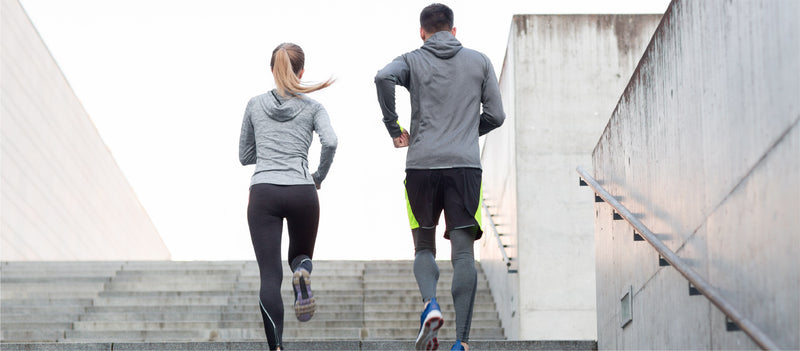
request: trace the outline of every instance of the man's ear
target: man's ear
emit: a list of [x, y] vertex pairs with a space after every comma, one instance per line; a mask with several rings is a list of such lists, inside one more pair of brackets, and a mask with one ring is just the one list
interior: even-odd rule
[[420, 28], [420, 37], [423, 41], [423, 43], [426, 39], [426, 33], [424, 29], [422, 28]]
[[303, 70], [302, 68], [298, 74], [298, 79], [302, 79], [302, 77], [304, 73], [304, 67]]
[[450, 33], [454, 36], [456, 36], [456, 27], [453, 27], [450, 32], [452, 32]]

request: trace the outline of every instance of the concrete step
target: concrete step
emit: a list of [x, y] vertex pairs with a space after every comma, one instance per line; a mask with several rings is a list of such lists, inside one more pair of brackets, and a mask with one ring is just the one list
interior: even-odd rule
[[[238, 291], [224, 290], [197, 290], [195, 291], [103, 291], [98, 293], [98, 297], [111, 298], [147, 298], [162, 297], [166, 298], [187, 297], [201, 297], [226, 296], [230, 298], [246, 299], [244, 298], [258, 299], [259, 291], [257, 290]], [[334, 291], [314, 288], [313, 293], [322, 297], [333, 299], [357, 299], [361, 302], [364, 298], [360, 292], [333, 290]], [[282, 292], [283, 298], [292, 298], [292, 294], [291, 287], [285, 287]]]
[[11, 318], [15, 316], [43, 315], [47, 315], [51, 314], [56, 315], [66, 314], [73, 315], [79, 315], [86, 312], [86, 306], [4, 306], [0, 310], [0, 315], [3, 318]]
[[56, 342], [64, 338], [65, 330], [52, 330], [35, 328], [37, 329], [18, 330], [14, 329], [7, 330], [3, 329], [0, 335], [2, 338], [2, 343], [0, 343], [0, 347], [4, 350], [6, 350], [6, 342], [29, 342], [33, 341], [48, 342]]
[[[251, 329], [262, 329], [263, 325], [260, 315], [253, 315], [252, 318], [237, 320], [223, 320], [219, 318], [188, 320], [137, 320], [129, 321], [125, 320], [117, 321], [102, 320], [69, 322], [63, 323], [41, 323], [42, 326], [53, 325], [49, 329], [62, 328], [76, 330], [118, 331], [137, 330], [182, 330], [228, 328]], [[377, 329], [410, 331], [415, 333], [420, 322], [403, 320], [370, 320], [352, 319], [348, 320], [315, 318], [308, 322], [299, 322], [290, 314], [285, 321], [285, 329], [320, 329], [362, 327]], [[500, 331], [500, 324], [495, 320], [475, 320], [472, 325], [473, 330], [479, 330], [483, 329], [496, 331]], [[28, 329], [36, 327], [37, 323], [3, 323], [11, 329]], [[444, 326], [445, 329], [454, 328], [454, 320], [447, 320]]]
[[[77, 324], [85, 322], [103, 323], [132, 322], [136, 323], [147, 322], [175, 323], [184, 322], [213, 322], [217, 323], [228, 322], [261, 322], [261, 316], [256, 309], [248, 312], [236, 313], [151, 313], [147, 314], [135, 313], [92, 313], [79, 316], [75, 322]], [[345, 323], [352, 326], [352, 321], [359, 321], [360, 324], [378, 327], [397, 327], [418, 328], [418, 318], [413, 320], [392, 318], [388, 319], [382, 319], [369, 313], [365, 314], [357, 311], [353, 312], [334, 312], [316, 311], [314, 318], [307, 325], [321, 324], [328, 325], [335, 323]], [[501, 327], [498, 319], [473, 319], [472, 325], [483, 327]], [[284, 318], [286, 324], [298, 323], [288, 308]], [[454, 319], [445, 319], [445, 326], [453, 323]]]
[[109, 341], [151, 341], [214, 341], [218, 339], [219, 335], [218, 331], [202, 330], [149, 330], [145, 331], [141, 330], [131, 331], [76, 331], [66, 330], [63, 336], [56, 341], [65, 342]]
[[[415, 281], [410, 280], [407, 282], [373, 281], [367, 281], [363, 284], [366, 291], [375, 290], [404, 290], [419, 291]], [[451, 284], [449, 281], [439, 281], [437, 285], [437, 290], [449, 291]], [[488, 281], [482, 281], [477, 283], [477, 288], [480, 290], [489, 290]]]
[[201, 269], [221, 269], [240, 270], [245, 267], [245, 262], [241, 261], [157, 261], [131, 261], [125, 262], [122, 270], [152, 270], [167, 269], [196, 270]]
[[[58, 340], [64, 342], [84, 342], [89, 340], [102, 341], [139, 341], [143, 342], [162, 341], [223, 341], [246, 340], [266, 340], [265, 330], [261, 327], [249, 329], [225, 329], [221, 328], [185, 330], [148, 330], [126, 331], [65, 331], [65, 337]], [[353, 340], [361, 338], [361, 328], [328, 328], [320, 330], [313, 330], [313, 339], [318, 340]], [[284, 329], [283, 340], [309, 340], [309, 332], [296, 329]]]
[[53, 271], [78, 270], [99, 270], [104, 269], [119, 270], [126, 263], [121, 261], [4, 261], [0, 263], [0, 272], [19, 270], [29, 270], [40, 271], [44, 270]]
[[[58, 340], [62, 342], [84, 342], [88, 340], [103, 341], [140, 341], [144, 342], [161, 341], [224, 341], [247, 340], [265, 340], [265, 333], [262, 326], [250, 328], [205, 328], [186, 330], [139, 330], [133, 331], [111, 330], [65, 330], [65, 337]], [[307, 340], [311, 338], [318, 340], [346, 340], [363, 339], [386, 340], [413, 340], [417, 333], [416, 329], [401, 330], [393, 328], [366, 328], [354, 327], [352, 328], [326, 328], [321, 330], [297, 328], [285, 329], [283, 335], [284, 340]], [[495, 329], [473, 328], [471, 332], [471, 337], [476, 340], [482, 340], [504, 339], [503, 335]], [[455, 330], [449, 329], [441, 329], [438, 335], [443, 339], [455, 339]]]
[[[267, 343], [262, 341], [250, 342], [153, 342], [149, 343], [123, 342], [55, 343], [6, 343], [2, 345], [4, 351], [131, 351], [135, 350], [170, 351], [186, 350], [207, 351], [227, 350], [232, 351], [259, 351], [268, 349]], [[414, 350], [413, 341], [361, 340], [341, 340], [339, 341], [285, 341], [284, 346], [289, 350], [348, 350], [352, 351], [371, 350], [389, 350], [393, 351], [408, 350]], [[475, 350], [550, 350], [585, 351], [592, 351], [597, 349], [596, 342], [592, 341], [523, 341], [487, 340], [485, 341], [470, 341], [470, 347]], [[453, 340], [440, 339], [440, 349], [446, 350], [453, 344]]]
[[[396, 296], [392, 298], [392, 302], [407, 304], [405, 303], [416, 304], [414, 305], [422, 309], [422, 300], [419, 294], [414, 295]], [[383, 295], [370, 295], [364, 297], [364, 302], [367, 304], [384, 304], [387, 298]], [[448, 291], [446, 292], [439, 291], [440, 295], [436, 297], [439, 304], [452, 305], [453, 301], [452, 297]], [[475, 303], [495, 303], [491, 295], [491, 294], [476, 294]]]
[[3, 295], [1, 301], [3, 308], [7, 307], [26, 306], [39, 307], [52, 306], [56, 307], [71, 306], [84, 306], [91, 305], [93, 300], [90, 298], [11, 298], [7, 299]]
[[[263, 328], [260, 314], [254, 313], [242, 318], [222, 318], [218, 315], [214, 316], [202, 315], [189, 315], [182, 319], [173, 320], [171, 316], [166, 318], [126, 319], [126, 317], [116, 317], [116, 319], [91, 319], [74, 322], [74, 330], [119, 330], [125, 328], [131, 329], [141, 326], [143, 330], [166, 329], [179, 329], [190, 328], [197, 325], [190, 323], [204, 323], [208, 325], [213, 324], [218, 327], [231, 327], [248, 328], [253, 327], [250, 323], [256, 323], [256, 328]], [[362, 327], [365, 321], [361, 318], [343, 319], [317, 318], [318, 316], [307, 322], [298, 322], [293, 315], [286, 315], [284, 324], [286, 329], [295, 327], [328, 328]], [[381, 323], [381, 325], [390, 326], [396, 324]], [[145, 323], [157, 323], [161, 325], [149, 325]], [[170, 328], [161, 327], [169, 324]]]
[[[245, 305], [227, 306], [221, 304], [211, 305], [192, 304], [188, 305], [170, 305], [166, 304], [140, 305], [119, 305], [107, 306], [99, 305], [86, 307], [86, 314], [80, 318], [91, 318], [96, 314], [100, 318], [105, 318], [112, 314], [123, 314], [132, 318], [147, 318], [144, 316], [189, 313], [198, 313], [227, 315], [231, 316], [237, 313], [251, 313], [258, 316], [257, 301]], [[416, 315], [416, 317], [409, 320], [418, 319], [420, 309], [415, 306], [393, 308], [378, 304], [365, 306], [355, 305], [319, 304], [316, 313], [347, 314], [358, 313], [370, 318], [395, 319], [403, 319]], [[492, 304], [477, 304], [473, 312], [473, 319], [495, 319], [497, 313]], [[454, 313], [452, 307], [443, 304], [442, 312], [444, 316]], [[284, 308], [287, 313], [292, 312], [292, 304], [285, 300]], [[387, 316], [394, 316], [394, 318], [383, 318]]]
[[[3, 313], [0, 325], [5, 326], [20, 323], [59, 323], [74, 322], [80, 318], [80, 313], [52, 313], [48, 311], [47, 313]], [[3, 326], [1, 329], [6, 329]]]
[[59, 277], [72, 277], [109, 278], [115, 276], [119, 270], [114, 269], [94, 270], [86, 269], [88, 270], [65, 270], [61, 271], [47, 270], [34, 270], [30, 269], [20, 270], [11, 270], [8, 269], [0, 271], [0, 275], [3, 278], [36, 278]]
[[[250, 305], [258, 303], [258, 295], [254, 294], [251, 296], [234, 296], [194, 294], [185, 294], [187, 295], [175, 296], [158, 295], [150, 297], [136, 296], [132, 297], [120, 296], [111, 296], [104, 295], [95, 299], [95, 306], [144, 306], [158, 304], [162, 301], [169, 301], [171, 305], [175, 305], [188, 304], [193, 301], [216, 301], [215, 305]], [[363, 297], [357, 296], [334, 296], [315, 292], [317, 305], [363, 305]], [[293, 296], [288, 293], [282, 296], [284, 305], [291, 306], [294, 301]]]
[[189, 284], [180, 282], [154, 281], [149, 283], [133, 282], [128, 283], [122, 282], [113, 282], [106, 285], [105, 290], [108, 291], [188, 291], [211, 290], [235, 290], [235, 282], [201, 282], [193, 284]]
[[[412, 311], [408, 312], [394, 311], [383, 311], [379, 312], [366, 312], [363, 318], [375, 320], [385, 320], [389, 319], [396, 320], [415, 320], [419, 321], [420, 317], [420, 312]], [[497, 320], [498, 318], [496, 311], [473, 311], [473, 320]], [[455, 313], [451, 310], [443, 310], [442, 315], [445, 320], [451, 319], [455, 319]]]
[[164, 297], [142, 298], [115, 298], [99, 297], [93, 300], [95, 306], [160, 306], [183, 305], [191, 305], [198, 306], [211, 305], [222, 306], [228, 304], [228, 296], [207, 296], [205, 297]]
[[[362, 334], [362, 338], [367, 339], [390, 340], [414, 340], [418, 333], [418, 328], [399, 329], [397, 328], [365, 328]], [[472, 326], [470, 333], [470, 337], [475, 340], [500, 340], [505, 338], [501, 328], [484, 328]], [[443, 328], [438, 332], [438, 337], [444, 339], [455, 339], [456, 335], [455, 328]]]
[[[80, 320], [94, 320], [101, 319], [113, 314], [124, 315], [135, 320], [139, 320], [137, 317], [139, 313], [157, 314], [184, 314], [188, 315], [198, 313], [216, 314], [221, 315], [223, 320], [241, 320], [245, 318], [251, 318], [255, 320], [260, 320], [260, 315], [258, 309], [258, 304], [253, 305], [229, 307], [217, 306], [171, 306], [167, 307], [155, 306], [148, 306], [131, 308], [126, 306], [92, 307], [87, 308], [87, 314], [80, 316]], [[324, 320], [357, 319], [363, 320], [364, 316], [363, 312], [359, 311], [329, 312], [321, 311], [317, 311], [314, 318]], [[286, 321], [292, 316], [292, 309], [286, 309]]]
[[[360, 281], [320, 281], [322, 282], [317, 281], [312, 278], [311, 283], [311, 289], [314, 290], [343, 291], [361, 291], [364, 283]], [[237, 291], [258, 291], [260, 288], [260, 282], [239, 282], [234, 284]], [[291, 280], [286, 280], [282, 286], [286, 287], [286, 291], [291, 291]]]
[[[322, 282], [326, 283], [335, 282], [346, 282], [354, 284], [362, 284], [364, 281], [362, 276], [342, 276], [334, 273], [327, 275], [317, 274], [315, 271], [311, 276], [311, 280], [312, 284]], [[260, 283], [260, 276], [240, 276], [238, 280], [239, 283], [243, 283], [256, 284]], [[282, 283], [284, 285], [290, 285], [293, 276], [284, 276]]]
[[[115, 305], [113, 306], [89, 306], [85, 308], [87, 314], [102, 313], [114, 313], [118, 314], [141, 313], [185, 313], [189, 312], [208, 313], [221, 313], [225, 311], [236, 311], [236, 308], [219, 305], [171, 305], [133, 306], [123, 306]], [[241, 307], [244, 309], [251, 310], [252, 306]]]
[[[395, 289], [384, 289], [364, 290], [365, 298], [376, 297], [384, 297], [388, 298], [405, 297], [419, 297], [419, 290], [415, 288], [399, 288]], [[486, 295], [491, 296], [491, 291], [487, 288], [478, 288], [476, 291], [476, 296], [481, 295]], [[441, 286], [437, 286], [437, 293], [445, 295], [449, 295], [449, 284], [444, 291]]]
[[[254, 261], [153, 261], [131, 261], [125, 263], [122, 270], [126, 271], [133, 270], [199, 270], [208, 269], [217, 270], [221, 269], [247, 271], [258, 272], [258, 264]], [[314, 271], [322, 271], [329, 270], [333, 271], [346, 270], [364, 270], [364, 261], [336, 261], [314, 260]], [[282, 269], [287, 272], [289, 271], [288, 264], [282, 264]]]
[[16, 321], [14, 322], [4, 322], [0, 323], [0, 329], [4, 331], [11, 330], [35, 330], [33, 329], [42, 330], [66, 330], [72, 328], [73, 322], [69, 321], [64, 322], [62, 321], [57, 322], [53, 321], [40, 321], [22, 322]]
[[207, 274], [203, 273], [193, 274], [180, 273], [176, 274], [153, 274], [131, 275], [119, 275], [112, 278], [109, 282], [111, 284], [129, 284], [133, 283], [138, 284], [147, 284], [164, 283], [183, 284], [188, 286], [192, 286], [207, 283], [233, 283], [237, 281], [238, 272], [233, 271], [223, 274]]
[[9, 276], [4, 271], [0, 281], [4, 285], [18, 283], [39, 283], [52, 284], [67, 283], [66, 286], [82, 283], [104, 283], [110, 281], [111, 276], [82, 276], [70, 274], [71, 275], [47, 275], [43, 276], [29, 275], [21, 275]]
[[27, 291], [23, 290], [13, 291], [6, 291], [4, 290], [0, 291], [0, 295], [2, 295], [3, 299], [48, 299], [57, 298], [61, 299], [65, 298], [72, 299], [91, 299], [97, 296], [99, 292], [95, 290], [79, 291], [60, 291], [57, 287], [51, 290], [35, 291]]
[[22, 293], [27, 292], [51, 292], [56, 293], [60, 291], [77, 292], [92, 292], [96, 294], [104, 289], [106, 283], [101, 282], [97, 283], [78, 283], [74, 284], [66, 283], [59, 284], [37, 283], [1, 283], [0, 294], [8, 294], [18, 292]]

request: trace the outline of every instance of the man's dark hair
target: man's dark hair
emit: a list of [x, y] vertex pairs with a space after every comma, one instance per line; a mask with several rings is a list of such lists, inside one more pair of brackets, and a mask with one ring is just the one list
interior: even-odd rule
[[420, 15], [420, 26], [428, 33], [435, 33], [441, 31], [450, 31], [453, 27], [454, 15], [452, 10], [446, 5], [438, 3], [434, 3], [424, 8]]

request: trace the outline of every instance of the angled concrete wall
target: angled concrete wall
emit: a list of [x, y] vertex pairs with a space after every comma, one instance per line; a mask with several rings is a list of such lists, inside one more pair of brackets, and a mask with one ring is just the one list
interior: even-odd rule
[[[800, 349], [800, 125], [800, 2], [794, 0], [704, 1], [672, 1], [592, 155], [596, 179], [724, 297], [783, 349]], [[742, 332], [726, 332], [725, 316], [702, 296], [688, 296], [688, 283], [673, 267], [658, 267], [658, 255], [647, 242], [632, 240], [632, 229], [625, 221], [614, 221], [608, 204], [596, 204], [595, 232], [597, 268], [598, 345], [600, 349], [754, 349], [758, 347]], [[621, 328], [620, 298], [626, 291], [633, 291], [633, 322]]]
[[169, 259], [170, 253], [85, 111], [18, 1], [3, 0], [0, 21], [2, 33], [0, 73], [1, 87], [0, 134], [0, 259], [5, 260], [102, 260], [139, 259]]
[[[481, 158], [483, 173], [483, 189], [484, 201], [493, 217], [489, 218], [487, 213], [483, 212], [484, 235], [480, 241], [480, 261], [488, 279], [503, 326], [506, 337], [511, 340], [520, 340], [519, 295], [519, 275], [508, 271], [517, 269], [517, 262], [512, 262], [512, 267], [507, 267], [498, 245], [506, 245], [506, 254], [513, 259], [518, 259], [517, 240], [518, 235], [517, 210], [516, 133], [516, 104], [514, 90], [516, 77], [514, 73], [514, 56], [508, 54], [514, 52], [516, 40], [509, 40], [506, 54], [499, 82], [506, 119], [503, 126], [493, 131], [485, 137]], [[497, 230], [503, 235], [500, 243], [489, 225], [490, 219], [496, 223]]]
[[587, 190], [579, 187], [575, 165], [591, 165], [591, 152], [660, 19], [661, 15], [518, 15], [513, 18], [500, 85], [508, 118], [503, 127], [486, 137], [482, 159], [484, 170], [484, 194], [501, 232], [518, 273], [509, 274], [500, 260], [495, 237], [485, 234], [481, 247], [481, 261], [490, 281], [508, 337], [514, 339], [596, 339], [594, 244], [591, 202], [587, 202]]

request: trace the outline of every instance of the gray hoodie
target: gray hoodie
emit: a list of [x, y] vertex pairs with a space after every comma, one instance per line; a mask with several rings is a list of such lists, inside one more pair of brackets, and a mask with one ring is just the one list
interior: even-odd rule
[[461, 43], [448, 31], [434, 33], [421, 48], [398, 57], [377, 73], [375, 80], [379, 102], [383, 115], [383, 120], [392, 138], [402, 135], [395, 107], [395, 85], [400, 85], [408, 89], [411, 99], [410, 145], [407, 154], [406, 169], [433, 169], [462, 167], [481, 168], [478, 137], [502, 125], [505, 118], [497, 80], [490, 60], [482, 53], [462, 47]]
[[[337, 137], [331, 126], [328, 114], [321, 104], [303, 94], [298, 97], [282, 97], [274, 90], [267, 93], [251, 98], [246, 108], [241, 130], [239, 146], [239, 157], [242, 165], [257, 164], [250, 184], [265, 183], [281, 185], [320, 184], [325, 178], [333, 160], [337, 144]], [[314, 130], [318, 133], [321, 144], [320, 163], [317, 172], [309, 173], [307, 154], [312, 141]]]

